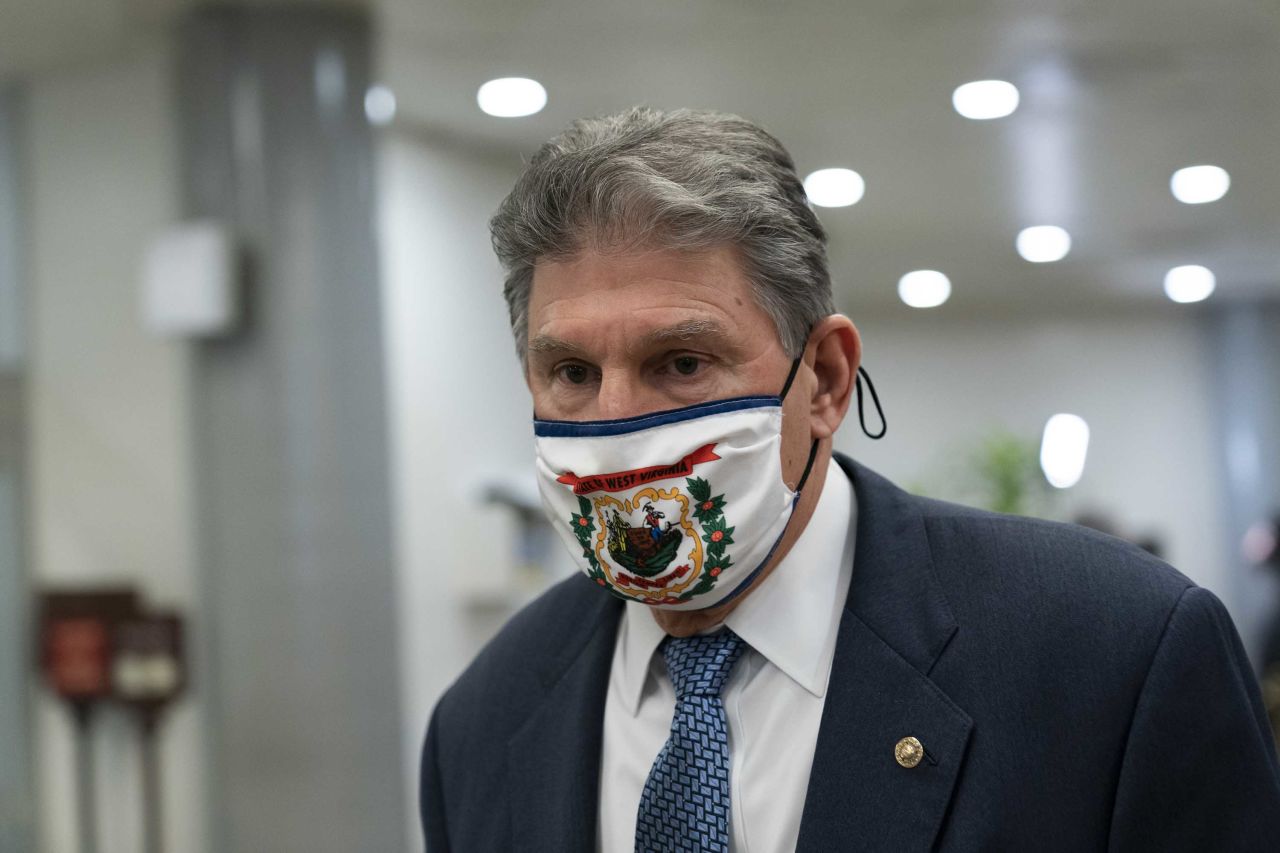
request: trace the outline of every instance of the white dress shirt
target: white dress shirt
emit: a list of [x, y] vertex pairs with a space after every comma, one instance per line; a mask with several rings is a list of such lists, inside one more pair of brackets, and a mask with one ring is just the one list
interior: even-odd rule
[[[771, 853], [795, 850], [841, 615], [851, 579], [856, 519], [855, 493], [844, 471], [832, 460], [820, 498], [808, 524], [782, 563], [728, 615], [724, 623], [748, 643], [721, 692], [726, 710], [730, 754], [731, 850], [737, 853]], [[599, 799], [598, 848], [606, 853], [633, 852], [639, 802], [650, 768], [669, 736], [676, 696], [661, 654], [654, 654], [665, 635], [647, 605], [628, 601], [618, 629], [605, 706]]]

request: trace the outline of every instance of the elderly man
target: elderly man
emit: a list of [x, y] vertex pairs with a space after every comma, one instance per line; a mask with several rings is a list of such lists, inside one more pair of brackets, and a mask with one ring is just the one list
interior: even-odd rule
[[988, 513], [911, 496], [831, 447], [859, 383], [861, 344], [855, 324], [833, 310], [822, 228], [806, 200], [789, 155], [771, 135], [734, 115], [640, 109], [574, 124], [538, 151], [491, 223], [513, 329], [533, 402], [536, 464], [546, 512], [584, 575], [562, 582], [511, 620], [440, 700], [430, 724], [422, 759], [421, 813], [429, 851], [907, 850], [1275, 850], [1280, 843], [1280, 776], [1253, 676], [1229, 617], [1216, 597], [1140, 549], [1081, 528]]

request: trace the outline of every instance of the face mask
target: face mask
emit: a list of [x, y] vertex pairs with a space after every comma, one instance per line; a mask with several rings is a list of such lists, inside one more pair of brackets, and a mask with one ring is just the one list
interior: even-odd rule
[[784, 484], [781, 467], [782, 402], [801, 361], [796, 360], [780, 395], [733, 398], [619, 420], [584, 422], [534, 420], [536, 467], [544, 510], [584, 573], [596, 584], [624, 598], [671, 610], [695, 610], [726, 603], [749, 586], [769, 560], [783, 534], [816, 455], [817, 441], [813, 443], [806, 468], [795, 491]]

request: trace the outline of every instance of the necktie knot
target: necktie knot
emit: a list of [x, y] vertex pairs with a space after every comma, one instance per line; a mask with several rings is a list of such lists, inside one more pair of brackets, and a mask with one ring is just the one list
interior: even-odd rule
[[730, 629], [726, 628], [721, 631], [708, 635], [697, 635], [683, 638], [669, 637], [663, 641], [662, 651], [678, 700], [693, 696], [718, 697], [734, 664], [745, 648], [745, 642]]

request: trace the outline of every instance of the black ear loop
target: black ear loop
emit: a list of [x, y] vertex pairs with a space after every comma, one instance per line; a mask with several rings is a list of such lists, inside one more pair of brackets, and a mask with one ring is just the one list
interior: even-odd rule
[[[818, 448], [818, 440], [814, 439], [812, 443], [805, 469], [794, 491], [799, 494], [810, 473], [815, 460]], [[802, 361], [803, 353], [794, 359], [786, 380], [779, 396], [779, 401], [784, 400], [797, 374]]]
[[[859, 366], [855, 384], [860, 424], [865, 434], [873, 440], [881, 439], [887, 433], [887, 424], [882, 407], [872, 381], [865, 369]], [[862, 384], [862, 377], [865, 377], [867, 385], [881, 422], [881, 429], [878, 434], [873, 434], [867, 429], [865, 417]], [[818, 449], [818, 439], [813, 440], [806, 465], [801, 478], [795, 489], [797, 493], [801, 491], [811, 472]], [[801, 362], [801, 357], [797, 357], [793, 363], [779, 398], [784, 399], [794, 380]]]
[[784, 400], [797, 374], [803, 358], [803, 353], [794, 359], [791, 367], [782, 389], [779, 395], [779, 400]]
[[[887, 431], [887, 424], [882, 407], [869, 374], [859, 365], [858, 371], [860, 375], [856, 378], [855, 385], [860, 423], [865, 434], [874, 441], [883, 437]], [[867, 428], [864, 413], [863, 404], [862, 377], [865, 377], [869, 392], [876, 407], [882, 426], [879, 433], [873, 435]]]
[[[884, 408], [879, 401], [879, 396], [876, 392], [876, 383], [872, 383], [872, 376], [858, 364], [858, 376], [854, 380], [854, 391], [858, 392], [858, 422], [868, 438], [881, 439], [888, 430], [888, 421], [884, 419]], [[867, 429], [867, 413], [863, 409], [863, 378], [867, 379], [867, 389], [872, 395], [872, 402], [876, 403], [876, 410], [881, 420], [881, 430], [873, 435], [871, 430]], [[800, 482], [796, 484], [795, 492], [800, 492], [813, 469], [813, 462], [818, 456], [818, 439], [814, 438], [809, 447], [809, 460], [804, 463], [804, 474], [800, 474]], [[785, 400], [788, 391], [791, 391], [791, 383], [795, 382], [796, 372], [800, 370], [800, 361], [804, 357], [802, 352], [791, 364], [791, 373], [788, 373], [786, 382], [782, 384], [782, 393], [778, 395], [778, 400]]]

